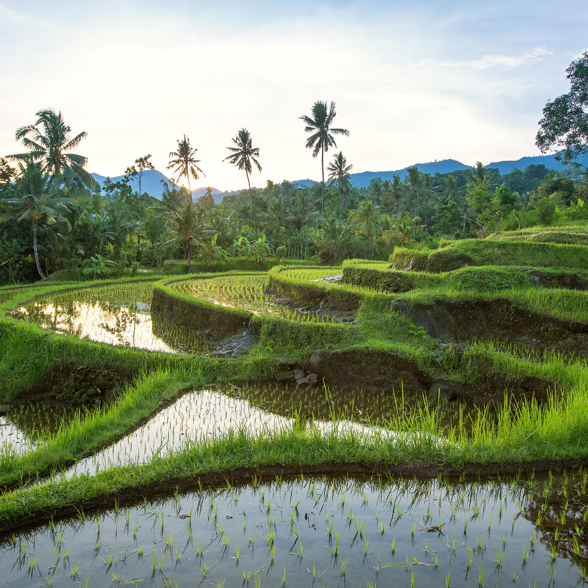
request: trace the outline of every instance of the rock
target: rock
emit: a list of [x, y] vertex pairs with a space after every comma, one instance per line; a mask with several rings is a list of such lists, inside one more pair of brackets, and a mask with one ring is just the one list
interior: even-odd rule
[[539, 272], [535, 270], [530, 270], [528, 273], [528, 278], [534, 283], [538, 286], [545, 286], [544, 281], [543, 275]]
[[103, 375], [99, 375], [94, 381], [94, 386], [102, 390], [107, 388], [108, 384], [108, 383], [106, 379]]
[[403, 314], [408, 314], [409, 310], [409, 306], [407, 301], [403, 299], [397, 299], [392, 301], [391, 301], [390, 305], [394, 311], [399, 312]]
[[349, 324], [353, 326], [359, 325], [360, 324], [359, 321], [354, 320], [349, 323]]
[[305, 385], [309, 383], [309, 380], [305, 379], [307, 378], [301, 377], [303, 378], [299, 378], [296, 380], [296, 384], [300, 386], [301, 385]]
[[321, 366], [328, 362], [328, 356], [324, 350], [318, 349], [313, 352], [309, 360], [309, 370], [311, 373], [315, 373], [319, 376], [321, 376]]
[[290, 371], [296, 369], [297, 369], [298, 364], [299, 363], [294, 360], [286, 360], [288, 359], [280, 361], [279, 366], [280, 370], [283, 371]]
[[295, 379], [295, 373], [294, 369], [289, 371], [285, 371], [277, 372], [275, 375], [275, 379], [278, 381], [291, 381]]
[[318, 385], [319, 382], [316, 379], [312, 380], [307, 379], [307, 384], [310, 386], [314, 386]]
[[299, 369], [295, 369], [294, 372], [294, 376], [296, 380], [302, 379], [305, 378], [304, 370]]
[[459, 359], [461, 359], [464, 353], [470, 349], [470, 346], [466, 344], [462, 343], [458, 344], [452, 344], [451, 348], [455, 354], [458, 358]]
[[311, 380], [317, 380], [318, 378], [317, 374], [311, 373], [306, 376], [306, 379], [310, 381]]
[[439, 399], [445, 401], [449, 401], [453, 400], [455, 396], [455, 392], [454, 387], [452, 384], [445, 382], [435, 382], [430, 388], [428, 392], [428, 397], [434, 400]]

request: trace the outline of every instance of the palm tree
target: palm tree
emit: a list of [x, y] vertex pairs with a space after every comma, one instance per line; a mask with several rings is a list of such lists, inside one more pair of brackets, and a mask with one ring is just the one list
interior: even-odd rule
[[88, 135], [85, 131], [70, 139], [71, 127], [65, 124], [61, 112], [57, 113], [49, 109], [35, 113], [38, 118], [34, 125], [30, 125], [19, 128], [16, 132], [16, 139], [21, 141], [29, 152], [7, 156], [13, 160], [29, 160], [41, 163], [40, 172], [54, 176], [60, 176], [69, 170], [84, 186], [91, 187], [94, 183], [93, 177], [84, 169], [88, 159], [80, 155], [66, 152], [78, 147], [79, 143]]
[[383, 199], [390, 213], [399, 212], [399, 206], [402, 195], [402, 188], [399, 174], [394, 174], [392, 181], [386, 180], [383, 184], [385, 192]]
[[190, 183], [190, 174], [196, 181], [200, 177], [197, 173], [205, 174], [197, 165], [201, 160], [195, 159], [197, 148], [191, 148], [189, 139], [185, 134], [183, 140], [177, 140], [178, 146], [177, 151], [169, 153], [170, 161], [167, 167], [168, 170], [175, 167], [173, 173], [179, 173], [178, 180], [183, 176], [187, 178], [190, 197], [190, 201], [192, 201], [192, 195]]
[[377, 233], [380, 227], [379, 223], [381, 219], [381, 214], [378, 207], [374, 205], [370, 200], [366, 200], [360, 203], [358, 208], [351, 213], [350, 220], [354, 227], [354, 231], [357, 233], [363, 234], [366, 238], [369, 241], [373, 235]]
[[138, 178], [139, 188], [138, 194], [139, 198], [139, 212], [137, 226], [138, 243], [137, 256], [137, 260], [139, 259], [141, 242], [141, 210], [142, 188], [142, 176], [146, 170], [155, 170], [154, 166], [150, 160], [151, 154], [135, 159], [135, 165], [128, 167], [125, 171], [125, 175], [132, 179]]
[[250, 176], [253, 170], [252, 161], [261, 173], [262, 169], [257, 159], [259, 156], [259, 148], [252, 147], [252, 140], [249, 132], [246, 128], [242, 128], [232, 140], [235, 146], [227, 147], [231, 154], [222, 161], [228, 161], [242, 171], [245, 171], [248, 183], [248, 188], [251, 200], [255, 229], [257, 235], [258, 229], [254, 199], [250, 182]]
[[469, 178], [468, 178], [471, 183], [475, 185], [479, 185], [483, 184], [486, 178], [486, 171], [484, 166], [482, 162], [478, 161], [469, 171]]
[[189, 273], [191, 270], [191, 253], [193, 246], [202, 246], [202, 239], [203, 235], [217, 233], [218, 231], [205, 229], [205, 225], [202, 219], [203, 209], [198, 205], [189, 200], [181, 210], [172, 212], [172, 217], [174, 225], [175, 241], [179, 241], [183, 246], [187, 256]]
[[408, 189], [409, 203], [414, 205], [414, 215], [416, 218], [417, 208], [423, 198], [425, 190], [424, 180], [423, 176], [416, 167], [411, 167], [407, 169], [408, 173], [407, 180]]
[[322, 184], [322, 206], [321, 213], [323, 217], [323, 224], [325, 219], [324, 197], [325, 189], [324, 166], [324, 153], [328, 151], [329, 147], [337, 147], [335, 140], [333, 135], [340, 135], [349, 136], [349, 131], [341, 128], [330, 128], [336, 115], [335, 103], [331, 101], [329, 109], [326, 102], [316, 101], [312, 107], [312, 118], [305, 115], [299, 118], [306, 123], [305, 132], [312, 133], [306, 142], [306, 147], [313, 150], [312, 153], [313, 157], [317, 157], [320, 152], [321, 156]]
[[338, 154], [335, 154], [333, 162], [329, 164], [327, 169], [329, 173], [328, 179], [331, 180], [330, 185], [337, 181], [339, 196], [339, 206], [340, 218], [342, 218], [342, 194], [343, 190], [348, 190], [350, 185], [350, 172], [353, 167], [352, 163], [348, 165], [346, 159], [340, 151]]
[[59, 184], [52, 181], [52, 177], [42, 172], [40, 165], [28, 161], [26, 167], [20, 162], [19, 167], [19, 177], [10, 191], [14, 196], [3, 201], [7, 204], [13, 206], [14, 210], [0, 215], [0, 222], [13, 218], [19, 221], [28, 221], [32, 227], [34, 255], [38, 273], [43, 280], [47, 279], [41, 268], [38, 253], [38, 225], [45, 222], [52, 223], [62, 219], [69, 223], [65, 218], [61, 216], [61, 212], [68, 212], [67, 205], [75, 203], [73, 199], [63, 197]]

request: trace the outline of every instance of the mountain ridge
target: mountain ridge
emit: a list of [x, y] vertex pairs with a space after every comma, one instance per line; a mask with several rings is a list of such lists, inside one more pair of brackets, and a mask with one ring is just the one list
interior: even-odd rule
[[[368, 187], [370, 180], [379, 177], [383, 180], [392, 180], [395, 174], [399, 174], [402, 181], [407, 174], [408, 167], [415, 167], [424, 173], [429, 173], [433, 176], [437, 173], [447, 173], [471, 168], [471, 166], [462, 163], [454, 159], [447, 159], [438, 161], [416, 164], [398, 170], [384, 171], [364, 171], [350, 174], [352, 185], [359, 188]], [[490, 163], [484, 167], [498, 169], [501, 175], [507, 174], [516, 168], [523, 170], [530, 165], [544, 165], [549, 169], [559, 171], [567, 167], [555, 159], [555, 154], [552, 155], [527, 156], [516, 160], [504, 160]], [[158, 170], [146, 170], [143, 175], [142, 182], [142, 191], [160, 200], [164, 189], [161, 180], [171, 185], [171, 180]], [[216, 205], [226, 196], [237, 192], [222, 191], [212, 187], [212, 194]], [[291, 182], [298, 187], [304, 186], [309, 187], [315, 184], [314, 180], [304, 179]], [[195, 200], [206, 193], [207, 187], [200, 187], [191, 191]], [[91, 173], [95, 180], [102, 186], [107, 177], [95, 173]], [[139, 188], [138, 180], [133, 180], [130, 184], [135, 191]], [[123, 175], [110, 178], [113, 182], [121, 180]]]

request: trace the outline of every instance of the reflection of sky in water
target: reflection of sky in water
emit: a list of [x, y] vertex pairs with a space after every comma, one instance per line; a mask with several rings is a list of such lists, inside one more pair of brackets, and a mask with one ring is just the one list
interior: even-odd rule
[[18, 312], [28, 316], [43, 327], [52, 328], [58, 332], [76, 335], [81, 338], [88, 338], [93, 341], [116, 345], [130, 346], [142, 349], [172, 353], [177, 352], [153, 334], [150, 310], [150, 305], [146, 303], [137, 303], [138, 313], [123, 306], [116, 306], [106, 309], [98, 303], [73, 302], [68, 310], [53, 303], [49, 303], [41, 305], [37, 303], [32, 309], [22, 308]]
[[[74, 474], [83, 472], [92, 474], [111, 465], [123, 465], [129, 463], [140, 463], [148, 461], [155, 455], [165, 455], [182, 449], [191, 442], [199, 442], [224, 436], [231, 431], [237, 432], [243, 431], [249, 435], [257, 435], [265, 432], [285, 430], [292, 427], [294, 420], [268, 412], [251, 405], [248, 401], [235, 398], [219, 392], [205, 390], [187, 393], [170, 406], [164, 409], [138, 429], [119, 441], [95, 455], [80, 461], [65, 474], [69, 477]], [[397, 433], [378, 427], [372, 427], [348, 421], [331, 422], [318, 420], [309, 422], [307, 426], [315, 428], [323, 434], [328, 434], [334, 431], [340, 434], [356, 433], [360, 442], [362, 436], [377, 434], [383, 438], [392, 440], [399, 438]]]
[[19, 453], [25, 451], [33, 446], [29, 435], [16, 426], [10, 419], [4, 416], [0, 416], [0, 449], [9, 446], [15, 449]]
[[[543, 491], [547, 482], [547, 498], [554, 500], [563, 487], [554, 476], [555, 490], [550, 490], [551, 481], [493, 481], [468, 484], [433, 480], [321, 478], [306, 477], [302, 480], [258, 483], [243, 487], [219, 488], [173, 495], [174, 487], [170, 485], [165, 499], [146, 500], [136, 491], [137, 506], [102, 512], [92, 511], [18, 535], [13, 542], [10, 533], [0, 548], [0, 585], [20, 587], [89, 585], [94, 586], [144, 585], [149, 586], [263, 586], [280, 587], [286, 574], [286, 586], [333, 587], [397, 586], [469, 588], [476, 586], [568, 587], [583, 586], [578, 565], [583, 560], [570, 553], [573, 516], [580, 527], [585, 506], [565, 512], [562, 503], [556, 510], [564, 515], [564, 523], [550, 518], [537, 525], [534, 504], [544, 502]], [[552, 555], [550, 548], [557, 527], [559, 551]], [[578, 490], [568, 483], [567, 494], [571, 500]], [[586, 538], [579, 537], [580, 551], [585, 552]]]

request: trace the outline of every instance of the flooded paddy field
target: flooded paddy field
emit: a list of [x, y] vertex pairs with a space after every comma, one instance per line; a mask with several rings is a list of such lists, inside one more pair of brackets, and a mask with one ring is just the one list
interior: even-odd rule
[[[257, 315], [266, 315], [270, 314], [285, 319], [306, 322], [337, 322], [340, 318], [337, 313], [324, 312], [320, 305], [301, 303], [289, 298], [281, 298], [266, 291], [267, 274], [258, 275], [231, 275], [183, 280], [171, 283], [170, 287], [190, 296], [222, 306], [243, 309]], [[333, 274], [333, 268], [325, 270], [289, 270], [297, 275], [304, 275], [308, 279], [318, 279]]]
[[[249, 436], [279, 433], [297, 426], [325, 434], [355, 434], [358, 443], [375, 435], [394, 443], [395, 439], [408, 440], [412, 433], [394, 426], [401, 415], [410, 418], [412, 412], [416, 421], [425, 417], [420, 400], [399, 402], [394, 396], [357, 390], [329, 389], [323, 386], [305, 387], [282, 384], [221, 386], [186, 392], [139, 427], [114, 443], [91, 456], [81, 460], [62, 474], [67, 478], [79, 473], [94, 474], [112, 467], [148, 462], [156, 456], [160, 457], [188, 449], [192, 446], [241, 432]], [[77, 413], [64, 407], [51, 407], [36, 403], [29, 403], [0, 418], [0, 442], [20, 453], [34, 446], [66, 425]], [[438, 411], [439, 423], [450, 426], [469, 414], [467, 407], [443, 405]]]
[[0, 538], [0, 585], [5, 586], [98, 586], [139, 585], [143, 582], [159, 586], [484, 586], [580, 586], [586, 578], [586, 474], [557, 477], [470, 481], [322, 477], [253, 482], [244, 486], [204, 489], [154, 498], [106, 511], [79, 511], [77, 518], [61, 520]]
[[13, 407], [0, 414], [0, 448], [9, 446], [20, 453], [33, 448], [38, 441], [42, 440], [55, 433], [62, 427], [70, 422], [81, 413], [89, 414], [87, 410], [74, 410], [66, 406], [48, 406], [40, 402], [30, 402]]
[[12, 316], [33, 322], [43, 327], [52, 329], [59, 333], [68, 334], [102, 343], [170, 353], [207, 351], [209, 346], [204, 341], [178, 326], [170, 324], [157, 316], [156, 325], [151, 310], [153, 284], [148, 282], [133, 283], [75, 290], [41, 298], [14, 310]]

